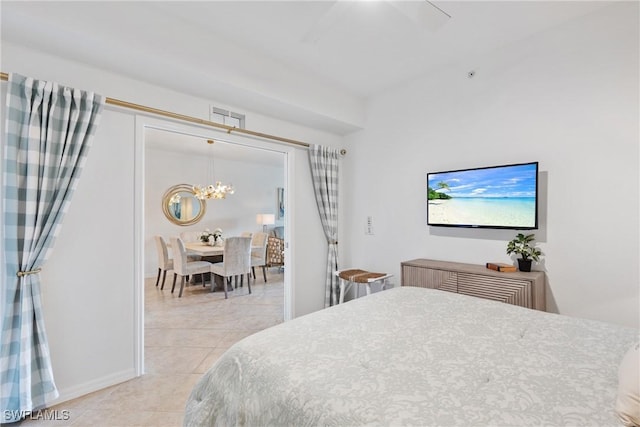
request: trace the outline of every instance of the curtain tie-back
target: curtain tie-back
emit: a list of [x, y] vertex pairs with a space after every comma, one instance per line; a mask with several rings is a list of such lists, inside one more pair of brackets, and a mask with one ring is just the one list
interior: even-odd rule
[[336, 240], [328, 240], [328, 244], [331, 245], [337, 245], [338, 243], [338, 241]]
[[38, 268], [33, 270], [27, 271], [18, 271], [17, 274], [18, 277], [22, 277], [30, 275], [37, 274], [41, 272], [41, 268]]

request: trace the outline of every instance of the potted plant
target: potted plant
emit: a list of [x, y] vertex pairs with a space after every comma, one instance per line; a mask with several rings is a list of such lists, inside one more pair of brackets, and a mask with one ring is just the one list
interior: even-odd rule
[[519, 233], [515, 238], [508, 243], [506, 253], [510, 255], [515, 253], [521, 257], [517, 259], [519, 268], [519, 270], [528, 272], [531, 271], [531, 266], [532, 260], [538, 261], [542, 252], [532, 243], [535, 239], [534, 234], [524, 235], [523, 233]]
[[200, 235], [200, 241], [206, 244], [213, 246], [222, 246], [224, 240], [222, 236], [222, 231], [220, 228], [216, 228], [212, 233], [207, 227]]
[[224, 241], [223, 237], [222, 236], [222, 229], [218, 228], [216, 228], [213, 233], [212, 236], [214, 240], [214, 246], [222, 246]]
[[200, 235], [200, 241], [205, 244], [208, 244], [213, 237], [213, 232], [212, 234], [208, 228], [207, 227]]

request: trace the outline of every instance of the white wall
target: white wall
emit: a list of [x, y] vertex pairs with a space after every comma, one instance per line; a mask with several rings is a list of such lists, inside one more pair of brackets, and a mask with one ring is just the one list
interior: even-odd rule
[[[370, 102], [365, 130], [348, 137], [350, 155], [345, 159], [347, 204], [347, 265], [391, 272], [400, 283], [400, 262], [420, 257], [481, 264], [487, 261], [511, 261], [505, 253], [506, 243], [516, 231], [436, 228], [426, 226], [426, 173], [437, 171], [531, 161], [540, 161], [541, 195], [541, 227], [535, 234], [545, 255], [542, 263], [535, 266], [548, 272], [548, 309], [559, 313], [639, 327], [639, 126], [638, 91], [639, 87], [638, 2], [618, 4], [483, 57], [443, 69], [377, 96]], [[364, 236], [365, 216], [373, 215], [375, 236]], [[475, 69], [476, 77], [467, 79], [467, 71]]]
[[[161, 235], [168, 241], [169, 237], [178, 235], [184, 231], [202, 232], [206, 227], [212, 231], [216, 228], [222, 228], [224, 237], [240, 235], [243, 231], [252, 232], [262, 231], [262, 225], [256, 224], [256, 215], [260, 213], [270, 213], [275, 215], [277, 200], [276, 189], [284, 186], [284, 166], [278, 167], [255, 162], [236, 161], [222, 158], [215, 158], [214, 178], [225, 183], [233, 183], [236, 192], [225, 199], [206, 201], [206, 212], [199, 223], [188, 226], [179, 226], [172, 223], [163, 214], [161, 206], [162, 197], [169, 187], [179, 184], [199, 184], [206, 185], [209, 181], [209, 158], [190, 154], [184, 154], [154, 149], [147, 149], [145, 159], [145, 277], [156, 277], [158, 265], [153, 235]], [[276, 220], [276, 224], [267, 227], [270, 229], [275, 226], [283, 225], [283, 220]]]
[[134, 321], [134, 304], [132, 288], [134, 281], [134, 217], [128, 213], [133, 210], [133, 188], [130, 184], [131, 175], [121, 171], [131, 171], [133, 167], [133, 147], [128, 140], [134, 118], [105, 111], [92, 148], [58, 240], [42, 274], [45, 320], [50, 342], [56, 382], [61, 389], [61, 394], [83, 394], [89, 389], [103, 387], [111, 382], [118, 382], [130, 378], [135, 374], [132, 357], [134, 346], [134, 331], [131, 327]]
[[[135, 114], [131, 111], [107, 106], [95, 136], [95, 143], [52, 256], [42, 273], [44, 293], [44, 314], [52, 353], [54, 374], [63, 401], [109, 385], [133, 376], [135, 338], [134, 299], [135, 295], [134, 234], [134, 195], [135, 179], [134, 154], [136, 129]], [[112, 97], [208, 120], [208, 109], [215, 101], [185, 95], [3, 41], [1, 56], [2, 72], [13, 72], [93, 91]], [[306, 230], [289, 236], [289, 243], [296, 253], [296, 262], [286, 266], [293, 273], [294, 317], [323, 308], [326, 247], [309, 177], [310, 173], [306, 149], [295, 149], [292, 156], [295, 160], [295, 169], [291, 179], [295, 184], [291, 195], [296, 204], [289, 214], [291, 230]], [[334, 135], [253, 113], [247, 109], [247, 126], [253, 130], [318, 144], [340, 147], [343, 139]]]

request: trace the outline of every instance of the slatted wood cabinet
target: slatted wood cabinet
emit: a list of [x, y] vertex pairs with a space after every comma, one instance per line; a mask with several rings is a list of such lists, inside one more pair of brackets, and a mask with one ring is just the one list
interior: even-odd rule
[[427, 259], [417, 259], [401, 262], [401, 285], [431, 288], [483, 298], [539, 310], [546, 311], [545, 288], [545, 273], [540, 271], [528, 272], [497, 272], [480, 265], [431, 260]]

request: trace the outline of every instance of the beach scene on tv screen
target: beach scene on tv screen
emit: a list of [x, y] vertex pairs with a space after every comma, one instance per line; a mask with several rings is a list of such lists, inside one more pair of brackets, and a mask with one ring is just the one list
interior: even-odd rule
[[535, 227], [536, 213], [536, 164], [527, 164], [490, 168], [428, 174], [428, 224], [435, 225], [495, 226], [500, 227]]

